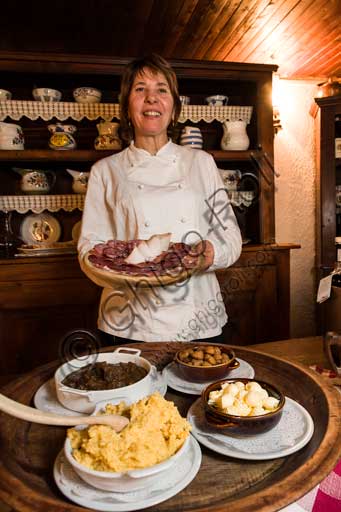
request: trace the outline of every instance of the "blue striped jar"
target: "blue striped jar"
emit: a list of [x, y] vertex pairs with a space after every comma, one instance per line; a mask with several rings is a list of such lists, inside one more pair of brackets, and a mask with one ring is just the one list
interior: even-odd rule
[[188, 146], [195, 149], [202, 149], [203, 147], [203, 138], [200, 129], [196, 127], [189, 126], [185, 126], [182, 131], [180, 139], [180, 145], [187, 146]]

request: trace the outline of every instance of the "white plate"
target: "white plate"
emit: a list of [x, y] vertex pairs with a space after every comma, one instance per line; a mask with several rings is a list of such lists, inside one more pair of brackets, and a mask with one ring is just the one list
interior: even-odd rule
[[[163, 371], [163, 375], [168, 384], [171, 388], [184, 393], [196, 395], [200, 395], [204, 388], [213, 381], [201, 382], [201, 383], [185, 380], [178, 369], [176, 363], [172, 362], [166, 366]], [[240, 364], [238, 368], [229, 372], [226, 376], [226, 378], [253, 378], [255, 374], [253, 367], [244, 360], [237, 358]]]
[[54, 464], [54, 478], [57, 485], [61, 492], [72, 501], [78, 504], [91, 509], [101, 511], [120, 512], [140, 510], [160, 503], [174, 496], [184, 489], [195, 477], [200, 468], [202, 456], [200, 447], [197, 441], [191, 436], [187, 449], [184, 453], [172, 467], [172, 471], [165, 471], [162, 475], [161, 479], [159, 475], [155, 475], [155, 482], [146, 489], [128, 493], [114, 493], [100, 490], [93, 487], [82, 480], [74, 471], [72, 467], [65, 458], [63, 451], [60, 452]]
[[34, 214], [26, 216], [21, 225], [20, 230], [20, 238], [27, 244], [40, 244], [53, 243], [59, 240], [61, 233], [61, 228], [57, 219], [51, 215], [46, 213]]
[[[36, 408], [42, 411], [51, 412], [57, 414], [72, 416], [84, 416], [85, 414], [73, 411], [66, 408], [59, 402], [56, 393], [54, 377], [40, 386], [40, 387], [35, 394], [33, 401]], [[152, 389], [151, 394], [158, 391], [163, 397], [166, 393], [167, 389], [167, 384], [161, 373], [157, 371], [157, 379], [152, 382]]]
[[271, 430], [265, 433], [252, 436], [235, 436], [224, 434], [209, 426], [206, 421], [203, 407], [201, 403], [201, 399], [196, 400], [189, 410], [187, 416], [187, 420], [192, 424], [192, 433], [200, 443], [218, 453], [235, 458], [249, 460], [268, 460], [286, 456], [296, 452], [306, 445], [310, 440], [314, 431], [314, 423], [308, 411], [298, 403], [287, 396], [283, 411], [282, 416], [278, 424]]
[[75, 223], [72, 229], [72, 240], [76, 243], [77, 243], [80, 235], [81, 227], [81, 221], [77, 221], [79, 222]]

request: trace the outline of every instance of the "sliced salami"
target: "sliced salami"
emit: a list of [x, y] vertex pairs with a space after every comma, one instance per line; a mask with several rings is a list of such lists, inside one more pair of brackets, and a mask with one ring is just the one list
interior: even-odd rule
[[198, 257], [192, 250], [191, 246], [184, 243], [171, 243], [168, 250], [161, 253], [154, 260], [136, 264], [127, 263], [125, 260], [141, 240], [136, 240], [127, 241], [117, 240], [110, 240], [106, 243], [97, 244], [90, 252], [89, 256], [89, 260], [95, 267], [121, 273], [122, 274], [136, 276], [152, 276], [171, 275], [197, 267]]

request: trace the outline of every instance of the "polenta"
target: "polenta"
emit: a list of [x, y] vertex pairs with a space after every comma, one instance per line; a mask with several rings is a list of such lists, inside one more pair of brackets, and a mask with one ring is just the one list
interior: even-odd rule
[[83, 430], [69, 429], [67, 434], [70, 440], [74, 458], [81, 464], [93, 470], [119, 472], [134, 469], [150, 467], [165, 460], [175, 453], [182, 445], [189, 434], [191, 428], [186, 419], [181, 417], [178, 410], [173, 402], [165, 400], [158, 392], [129, 406], [122, 402], [115, 406], [110, 404], [106, 406], [105, 414], [121, 414], [129, 418], [129, 423], [121, 432], [117, 433], [109, 426], [103, 425], [95, 425]]

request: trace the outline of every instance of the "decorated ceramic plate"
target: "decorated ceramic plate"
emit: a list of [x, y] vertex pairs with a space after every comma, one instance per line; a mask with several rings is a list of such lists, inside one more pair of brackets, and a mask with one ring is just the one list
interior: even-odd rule
[[175, 463], [172, 467], [172, 471], [164, 471], [161, 478], [158, 473], [149, 483], [147, 488], [138, 491], [121, 493], [119, 492], [110, 492], [97, 489], [83, 481], [75, 472], [66, 459], [63, 452], [60, 452], [55, 462], [54, 469], [54, 478], [57, 485], [61, 492], [73, 502], [92, 510], [114, 512], [126, 512], [144, 509], [162, 502], [174, 496], [186, 488], [195, 477], [199, 470], [201, 464], [202, 456], [200, 447], [197, 441], [190, 435], [190, 442], [186, 451]]
[[200, 398], [190, 407], [187, 415], [187, 419], [192, 425], [192, 433], [197, 440], [203, 445], [220, 454], [239, 459], [252, 460], [268, 460], [283, 457], [296, 452], [306, 445], [310, 440], [314, 431], [314, 423], [312, 418], [306, 409], [297, 402], [287, 396], [283, 410], [283, 414], [278, 424], [268, 432], [263, 433], [252, 436], [234, 436], [227, 433], [223, 433], [207, 424], [203, 407]]
[[72, 240], [76, 243], [77, 243], [80, 235], [81, 227], [81, 221], [77, 221], [79, 222], [75, 223], [72, 229]]
[[[195, 382], [184, 379], [175, 362], [170, 362], [163, 370], [163, 375], [166, 380], [168, 385], [173, 389], [180, 392], [193, 395], [200, 395], [204, 388], [209, 385], [212, 381], [200, 382]], [[240, 365], [237, 369], [231, 370], [228, 374], [228, 378], [254, 378], [255, 372], [252, 366], [244, 360], [237, 358]]]
[[20, 238], [27, 244], [35, 244], [33, 245], [42, 244], [48, 244], [56, 242], [59, 240], [61, 233], [61, 228], [57, 219], [48, 213], [42, 213], [40, 214], [33, 214], [26, 216], [21, 225], [20, 230]]

